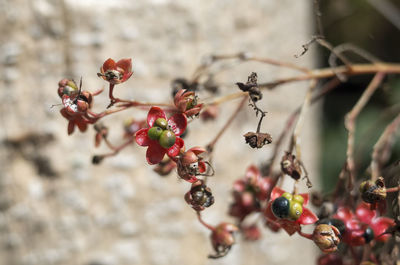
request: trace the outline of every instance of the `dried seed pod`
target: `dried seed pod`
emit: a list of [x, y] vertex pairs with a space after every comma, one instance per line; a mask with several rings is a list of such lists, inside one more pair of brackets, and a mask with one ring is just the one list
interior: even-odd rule
[[187, 203], [191, 205], [193, 209], [197, 211], [201, 211], [210, 206], [214, 203], [214, 196], [213, 196], [210, 188], [205, 185], [203, 180], [198, 180], [192, 184], [190, 191], [185, 194], [185, 199]]
[[387, 195], [386, 190], [384, 183], [384, 179], [380, 176], [375, 182], [375, 183], [370, 180], [366, 181], [363, 181], [360, 185], [359, 189], [363, 200], [364, 201], [368, 203], [376, 203], [380, 201], [385, 200]]
[[296, 180], [300, 179], [302, 173], [301, 166], [299, 162], [294, 155], [288, 152], [286, 152], [286, 154], [282, 157], [281, 164], [281, 168], [283, 172], [284, 173], [290, 176], [294, 179]]
[[212, 245], [213, 247], [216, 252], [216, 254], [209, 255], [208, 257], [214, 259], [223, 257], [228, 254], [228, 253], [235, 241], [233, 234], [236, 231], [238, 231], [238, 229], [235, 225], [228, 223], [220, 223], [213, 231], [211, 235], [211, 239]]
[[312, 237], [313, 240], [316, 245], [325, 253], [329, 253], [333, 252], [337, 250], [337, 247], [340, 242], [339, 236], [340, 234], [339, 230], [334, 226], [326, 224], [319, 224], [314, 230]]
[[250, 147], [255, 148], [262, 148], [264, 145], [269, 144], [272, 142], [272, 138], [270, 134], [266, 133], [259, 133], [249, 132], [244, 135], [246, 143], [250, 145]]

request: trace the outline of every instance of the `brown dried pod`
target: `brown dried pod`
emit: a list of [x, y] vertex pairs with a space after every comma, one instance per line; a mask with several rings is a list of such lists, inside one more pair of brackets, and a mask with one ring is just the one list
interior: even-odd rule
[[249, 132], [244, 135], [246, 143], [250, 145], [250, 147], [255, 148], [262, 148], [264, 145], [269, 144], [272, 142], [272, 138], [270, 134], [266, 133], [259, 133]]
[[319, 224], [314, 230], [312, 237], [313, 240], [316, 245], [325, 253], [329, 253], [333, 252], [337, 250], [337, 247], [340, 242], [339, 238], [340, 234], [339, 230], [334, 226], [326, 224]]
[[283, 172], [284, 173], [290, 176], [294, 179], [296, 180], [300, 179], [302, 173], [301, 166], [299, 162], [294, 155], [288, 152], [286, 152], [286, 154], [282, 157], [281, 164], [281, 168]]
[[384, 179], [380, 176], [375, 182], [375, 183], [370, 180], [367, 181], [363, 181], [360, 185], [359, 190], [361, 194], [362, 200], [368, 203], [376, 203], [380, 201], [385, 200], [387, 195], [386, 190], [386, 188], [384, 184]]
[[235, 241], [233, 234], [236, 231], [238, 231], [238, 229], [235, 225], [228, 223], [220, 223], [213, 231], [211, 235], [211, 242], [213, 247], [216, 252], [216, 254], [212, 254], [207, 257], [214, 259], [224, 257], [228, 253]]
[[212, 194], [211, 189], [207, 186], [205, 185], [203, 180], [198, 180], [192, 184], [190, 191], [185, 194], [185, 199], [187, 203], [191, 205], [193, 209], [197, 211], [201, 211], [210, 206], [214, 203], [214, 197]]
[[246, 83], [246, 84], [240, 82], [236, 83], [240, 90], [244, 91], [249, 93], [251, 99], [254, 103], [262, 99], [262, 93], [258, 87], [257, 82], [257, 74], [254, 72], [253, 71], [249, 77], [248, 75], [248, 80]]

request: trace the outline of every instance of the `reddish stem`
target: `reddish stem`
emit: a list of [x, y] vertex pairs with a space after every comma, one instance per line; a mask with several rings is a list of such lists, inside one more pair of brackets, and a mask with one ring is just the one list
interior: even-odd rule
[[198, 211], [196, 211], [197, 216], [200, 223], [208, 229], [214, 232], [217, 229], [214, 226], [210, 225], [205, 222], [204, 221], [201, 216], [201, 213]]
[[300, 230], [296, 232], [301, 236], [310, 240], [313, 240], [313, 234], [305, 233], [304, 233]]

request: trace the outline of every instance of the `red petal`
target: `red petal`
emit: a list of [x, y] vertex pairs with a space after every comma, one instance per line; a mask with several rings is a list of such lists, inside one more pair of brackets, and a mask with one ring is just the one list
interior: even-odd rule
[[185, 114], [189, 117], [196, 115], [201, 111], [201, 107], [194, 107], [189, 110], [185, 111]]
[[346, 230], [343, 239], [343, 241], [348, 244], [352, 246], [357, 246], [364, 245], [365, 243], [365, 239], [363, 235], [365, 231], [361, 229], [357, 230]]
[[75, 125], [74, 121], [70, 120], [72, 121], [69, 121], [68, 126], [68, 135], [71, 135], [74, 131]]
[[278, 187], [274, 187], [274, 188], [271, 193], [270, 200], [272, 201], [279, 197], [284, 193], [286, 192]]
[[203, 148], [201, 147], [194, 147], [192, 148], [191, 148], [187, 151], [191, 151], [196, 155], [198, 155], [207, 151]]
[[179, 154], [180, 150], [184, 145], [184, 140], [178, 137], [177, 136], [175, 144], [171, 147], [169, 148], [167, 152], [168, 156], [173, 157], [177, 156]]
[[133, 72], [125, 72], [120, 82], [120, 83], [124, 82], [130, 78], [132, 76]]
[[146, 158], [148, 162], [150, 165], [157, 164], [162, 161], [163, 158], [167, 150], [159, 145], [158, 142], [152, 142], [149, 146], [146, 153]]
[[268, 220], [274, 222], [275, 222], [279, 219], [273, 214], [272, 210], [271, 205], [272, 207], [272, 203], [271, 201], [268, 205], [264, 214], [267, 219]]
[[110, 58], [106, 60], [103, 64], [102, 70], [105, 72], [108, 70], [112, 70], [116, 69], [116, 64], [114, 60]]
[[87, 129], [87, 124], [88, 123], [84, 122], [84, 120], [78, 120], [77, 122], [76, 120], [76, 124], [81, 132], [85, 132]]
[[307, 193], [301, 193], [303, 194], [298, 194], [303, 197], [304, 200], [303, 205], [307, 205], [309, 200], [309, 194]]
[[376, 212], [371, 210], [370, 209], [370, 205], [366, 203], [363, 202], [359, 204], [356, 210], [356, 215], [360, 221], [366, 224], [370, 224], [372, 220], [376, 215]]
[[177, 106], [181, 98], [181, 97], [186, 90], [182, 89], [181, 89], [175, 94], [174, 98], [174, 102], [175, 106]]
[[116, 67], [119, 67], [123, 69], [124, 71], [124, 73], [131, 73], [132, 71], [132, 62], [130, 58], [120, 59], [116, 64]]
[[336, 215], [334, 215], [334, 218], [336, 218], [340, 219], [345, 222], [346, 222], [352, 219], [354, 215], [353, 214], [349, 208], [345, 207], [340, 207], [337, 211]]
[[245, 174], [245, 178], [247, 179], [258, 178], [260, 176], [260, 172], [258, 168], [254, 165], [250, 165], [247, 169]]
[[144, 128], [137, 131], [135, 135], [135, 140], [138, 145], [143, 146], [149, 146], [152, 141], [148, 136], [148, 128]]
[[199, 163], [198, 161], [198, 169], [200, 173], [204, 173], [206, 170], [206, 163], [200, 161]]
[[166, 118], [165, 112], [160, 108], [158, 107], [152, 107], [149, 111], [147, 118], [147, 125], [148, 123], [149, 127], [152, 127], [155, 121], [159, 118], [167, 119]]
[[180, 113], [174, 115], [168, 119], [168, 124], [172, 129], [177, 137], [184, 133], [185, 130], [187, 126], [187, 120], [186, 116]]
[[296, 222], [300, 224], [305, 225], [313, 224], [318, 221], [318, 217], [310, 210], [307, 208], [303, 207], [303, 212], [299, 219]]
[[395, 225], [395, 223], [393, 219], [385, 217], [381, 217], [373, 219], [370, 225], [374, 232], [375, 238], [378, 241], [386, 241], [392, 235], [388, 234], [382, 235], [388, 228]]

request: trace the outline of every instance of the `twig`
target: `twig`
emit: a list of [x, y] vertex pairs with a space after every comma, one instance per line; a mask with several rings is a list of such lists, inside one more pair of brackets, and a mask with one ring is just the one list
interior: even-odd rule
[[213, 150], [215, 145], [222, 135], [226, 130], [232, 123], [232, 122], [236, 117], [237, 115], [244, 105], [244, 104], [247, 100], [247, 96], [248, 95], [244, 96], [242, 100], [239, 104], [235, 111], [233, 112], [231, 116], [212, 141], [206, 147], [209, 153], [211, 153]]
[[349, 179], [348, 185], [349, 191], [353, 189], [355, 178], [355, 173], [354, 150], [354, 140], [355, 126], [355, 122], [359, 114], [367, 103], [372, 95], [379, 86], [384, 78], [385, 74], [381, 72], [378, 72], [371, 81], [366, 89], [350, 112], [346, 114], [345, 121], [345, 127], [348, 132], [347, 148], [346, 155], [346, 169], [348, 170], [350, 178]]
[[396, 133], [400, 126], [400, 114], [398, 114], [392, 122], [387, 126], [382, 134], [374, 146], [373, 149], [371, 165], [371, 180], [374, 181], [380, 176], [380, 170], [382, 165], [387, 161], [390, 156], [390, 153], [394, 143]]

